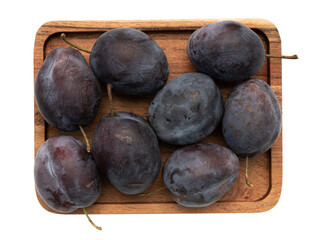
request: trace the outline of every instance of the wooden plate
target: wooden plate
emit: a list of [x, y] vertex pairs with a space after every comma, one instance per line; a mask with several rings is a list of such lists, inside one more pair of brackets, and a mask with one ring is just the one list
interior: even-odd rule
[[[150, 213], [223, 213], [246, 212], [259, 212], [266, 211], [275, 206], [279, 199], [282, 185], [282, 134], [269, 152], [249, 160], [249, 181], [255, 185], [252, 189], [245, 184], [245, 161], [241, 158], [239, 176], [235, 185], [222, 199], [208, 207], [200, 208], [188, 208], [180, 206], [173, 201], [166, 189], [145, 197], [123, 195], [113, 188], [108, 182], [104, 182], [101, 194], [97, 201], [86, 210], [91, 214]], [[36, 35], [34, 50], [34, 79], [47, 54], [54, 48], [68, 45], [60, 39], [60, 34], [64, 32], [69, 40], [85, 49], [91, 50], [94, 43], [102, 33], [111, 29], [122, 27], [129, 27], [142, 30], [153, 38], [165, 52], [170, 66], [169, 80], [181, 74], [196, 71], [187, 57], [186, 50], [187, 41], [192, 32], [206, 24], [222, 20], [220, 19], [206, 19], [204, 20], [160, 20], [138, 21], [58, 21], [48, 22], [41, 26]], [[234, 19], [253, 29], [259, 35], [263, 42], [267, 53], [281, 55], [281, 42], [278, 31], [271, 22], [261, 19]], [[120, 95], [113, 92], [114, 107], [116, 111], [131, 111], [147, 119], [147, 110], [155, 94], [142, 97], [132, 97]], [[282, 98], [281, 59], [267, 59], [264, 65], [255, 77], [259, 78], [269, 83], [281, 104]], [[42, 143], [50, 137], [57, 134], [64, 133], [48, 125], [41, 115], [35, 103], [35, 155]], [[103, 114], [109, 112], [109, 108], [107, 96], [104, 85], [102, 86], [103, 94], [100, 111], [96, 119], [89, 125], [84, 128], [91, 143], [93, 131], [98, 121]], [[220, 126], [205, 141], [217, 143], [226, 146], [221, 133]], [[163, 163], [174, 150], [178, 147], [160, 142]], [[237, 84], [218, 83], [225, 100], [229, 92]], [[148, 190], [149, 192], [164, 185], [160, 174], [157, 180]], [[76, 131], [67, 134], [84, 141], [80, 132]], [[40, 204], [47, 210], [53, 212], [42, 200], [38, 197]], [[81, 52], [85, 58], [89, 61], [89, 53]], [[83, 213], [80, 209], [73, 213]]]

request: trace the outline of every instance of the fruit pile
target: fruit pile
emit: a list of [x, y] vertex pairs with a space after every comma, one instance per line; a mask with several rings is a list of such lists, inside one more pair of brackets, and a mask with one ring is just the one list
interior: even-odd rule
[[[80, 129], [85, 137], [86, 144], [64, 133], [47, 139], [40, 147], [35, 158], [35, 183], [38, 194], [46, 204], [57, 212], [68, 213], [80, 208], [84, 209], [96, 201], [102, 189], [102, 179], [107, 179], [120, 193], [139, 196], [153, 184], [161, 171], [162, 163], [159, 142], [181, 146], [165, 161], [162, 170], [162, 179], [174, 201], [183, 206], [190, 207], [206, 207], [217, 201], [229, 191], [237, 180], [239, 165], [238, 157], [250, 158], [263, 153], [270, 149], [279, 136], [281, 128], [281, 109], [275, 94], [267, 83], [259, 79], [252, 78], [263, 66], [266, 56], [263, 44], [258, 35], [249, 28], [238, 22], [232, 21], [222, 21], [208, 24], [197, 30], [190, 36], [187, 46], [187, 55], [198, 72], [185, 73], [168, 81], [169, 67], [166, 55], [156, 42], [146, 34], [138, 30], [130, 28], [120, 28], [108, 31], [102, 34], [95, 43], [90, 53], [89, 66], [80, 52], [71, 47], [62, 47], [52, 50], [47, 56], [38, 72], [35, 82], [35, 99], [40, 112], [48, 124], [65, 132], [74, 131]], [[157, 93], [147, 111], [147, 121], [135, 113], [114, 111], [111, 90], [123, 95], [143, 95]], [[101, 117], [93, 133], [91, 146], [82, 128], [94, 120], [98, 113], [100, 105], [102, 83], [107, 87], [111, 111]], [[201, 142], [211, 134], [220, 125], [228, 148], [213, 143]], [[221, 92], [215, 81], [238, 83], [233, 89], [224, 104]], [[66, 41], [64, 33], [61, 37]]]

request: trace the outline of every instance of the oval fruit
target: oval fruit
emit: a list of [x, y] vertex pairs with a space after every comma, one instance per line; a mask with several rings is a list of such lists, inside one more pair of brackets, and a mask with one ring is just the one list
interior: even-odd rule
[[234, 21], [222, 21], [214, 23], [208, 24], [197, 30], [190, 36], [187, 46], [187, 53], [192, 63], [199, 71], [207, 74], [214, 79], [232, 82], [242, 80], [246, 80], [258, 72], [263, 65], [265, 60], [265, 52], [263, 44], [261, 40], [255, 32], [241, 23]]
[[281, 120], [282, 122], [280, 105], [274, 93], [269, 85], [265, 82], [259, 79], [252, 79], [237, 86], [232, 90], [227, 99], [225, 105], [225, 110], [222, 122], [222, 130], [224, 138], [228, 146], [240, 157], [252, 157], [263, 153], [270, 149], [279, 136], [281, 129]]
[[106, 114], [100, 119], [94, 131], [92, 141], [92, 147], [96, 162], [101, 172], [114, 187], [123, 193], [131, 195], [141, 193], [151, 186], [155, 181], [160, 171], [161, 163], [161, 154], [156, 136], [151, 128], [145, 120], [136, 114], [124, 112], [115, 112], [113, 116]]
[[225, 195], [235, 183], [238, 175], [239, 165], [239, 161], [236, 155], [230, 150], [220, 145], [209, 143], [197, 143], [199, 144], [189, 145], [177, 150], [173, 153], [172, 153], [163, 166], [163, 181], [175, 202], [183, 206], [190, 207], [203, 207], [211, 205]]
[[45, 141], [40, 147], [36, 155], [35, 162], [34, 172], [36, 189], [39, 195], [44, 202], [55, 211], [63, 213], [71, 212], [79, 208], [84, 208], [89, 206], [95, 202], [100, 194], [101, 188], [101, 179], [100, 174], [97, 168], [92, 155], [86, 151], [86, 146], [78, 140], [70, 136], [60, 135], [56, 135]]
[[168, 143], [180, 145], [192, 144], [205, 138], [212, 133], [219, 123], [222, 117], [224, 109], [222, 95], [218, 87], [210, 77], [201, 73], [186, 73], [175, 78], [168, 82], [158, 93], [153, 100], [148, 111], [148, 120], [159, 139]]
[[73, 131], [78, 129], [80, 125], [84, 126], [90, 123], [96, 116], [99, 109], [101, 98], [101, 88], [99, 83], [95, 76], [89, 67], [84, 57], [76, 50], [72, 48], [67, 48], [61, 47], [53, 50], [48, 54], [38, 72], [35, 83], [35, 99], [40, 112], [47, 122], [54, 127], [66, 131]]
[[104, 33], [98, 38], [93, 47], [90, 56], [90, 65], [95, 74], [103, 83], [107, 84], [109, 83], [113, 85], [113, 89], [122, 93], [135, 95], [152, 93], [161, 88], [166, 83], [169, 73], [169, 67], [166, 56], [158, 44], [146, 34], [138, 30], [130, 28], [117, 28]]

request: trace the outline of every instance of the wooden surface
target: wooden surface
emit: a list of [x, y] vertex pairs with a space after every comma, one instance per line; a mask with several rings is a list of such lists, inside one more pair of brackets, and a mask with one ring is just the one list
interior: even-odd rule
[[[96, 203], [86, 209], [90, 214], [139, 213], [222, 213], [245, 212], [261, 212], [269, 210], [276, 205], [280, 196], [282, 181], [282, 133], [278, 140], [268, 152], [249, 160], [249, 178], [254, 187], [250, 188], [244, 183], [245, 161], [241, 159], [238, 180], [232, 189], [221, 199], [213, 205], [203, 208], [188, 208], [180, 206], [173, 201], [166, 189], [154, 194], [145, 197], [129, 196], [120, 193], [108, 183], [104, 182], [101, 194]], [[60, 21], [48, 22], [41, 26], [36, 35], [34, 50], [34, 79], [46, 55], [54, 48], [68, 45], [60, 39], [60, 34], [64, 32], [69, 40], [85, 49], [90, 50], [97, 39], [103, 32], [120, 27], [132, 27], [143, 31], [152, 37], [164, 51], [168, 59], [170, 70], [169, 81], [180, 74], [196, 71], [187, 57], [186, 50], [187, 41], [192, 32], [206, 24], [218, 21], [223, 19], [207, 19], [205, 20], [168, 20], [134, 21]], [[259, 35], [263, 42], [267, 53], [274, 55], [281, 55], [281, 42], [278, 31], [271, 22], [261, 19], [234, 19], [253, 29]], [[282, 86], [281, 59], [267, 59], [261, 69], [255, 76], [269, 83], [282, 106]], [[155, 94], [142, 97], [131, 97], [117, 94], [113, 91], [114, 106], [116, 111], [131, 111], [147, 119], [147, 110]], [[41, 115], [35, 103], [35, 155], [42, 143], [50, 137], [63, 132], [48, 125]], [[93, 131], [98, 121], [103, 114], [109, 112], [109, 106], [105, 88], [102, 84], [103, 94], [99, 113], [95, 119], [90, 125], [84, 128], [91, 143]], [[217, 143], [226, 146], [222, 136], [220, 126], [204, 141]], [[174, 150], [178, 147], [160, 142], [163, 163]], [[218, 83], [225, 100], [229, 92], [236, 84]], [[160, 172], [157, 180], [148, 190], [148, 192], [163, 186]], [[65, 133], [83, 141], [83, 137], [79, 131]], [[53, 212], [42, 200], [38, 197], [40, 204], [47, 210]], [[81, 52], [85, 58], [89, 61], [89, 53]], [[80, 209], [73, 213], [83, 213]]]

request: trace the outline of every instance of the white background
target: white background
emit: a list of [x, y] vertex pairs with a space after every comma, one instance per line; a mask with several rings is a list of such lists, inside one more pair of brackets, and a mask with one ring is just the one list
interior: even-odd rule
[[[312, 52], [312, 8], [307, 0], [287, 1], [242, 1], [238, 0], [228, 1], [181, 1], [160, 0], [156, 1], [140, 1], [136, 0], [126, 1], [65, 1], [54, 0], [48, 1], [15, 1], [1, 1], [0, 6], [1, 29], [0, 46], [1, 63], [0, 68], [0, 102], [1, 106], [0, 143], [1, 148], [0, 179], [0, 203], [1, 211], [0, 238], [5, 239], [89, 239], [225, 239], [283, 239], [287, 237], [301, 239], [313, 239], [312, 228], [313, 151], [312, 110], [313, 101]], [[300, 60], [283, 60], [283, 188], [280, 200], [276, 207], [266, 213], [238, 214], [142, 215], [91, 215], [94, 222], [103, 227], [103, 231], [97, 231], [89, 224], [84, 215], [63, 215], [47, 213], [39, 204], [35, 194], [33, 176], [34, 147], [33, 110], [33, 49], [36, 32], [43, 23], [52, 20], [86, 20], [151, 19], [205, 19], [208, 18], [264, 18], [273, 22], [279, 30], [282, 41], [282, 52], [286, 55], [298, 54]]]

